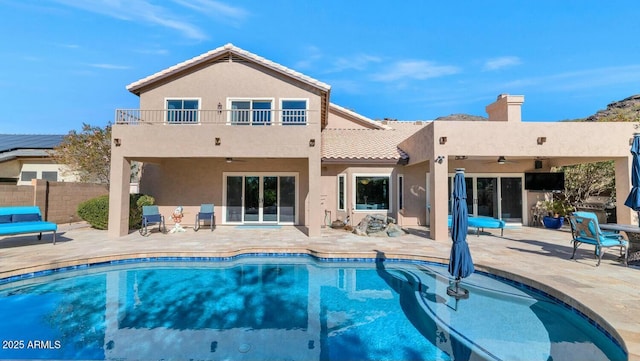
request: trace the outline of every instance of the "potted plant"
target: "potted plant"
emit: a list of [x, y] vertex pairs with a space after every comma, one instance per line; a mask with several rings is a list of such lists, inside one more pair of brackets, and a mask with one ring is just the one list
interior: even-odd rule
[[572, 207], [564, 201], [560, 200], [553, 200], [549, 201], [544, 201], [544, 207], [547, 212], [547, 216], [543, 216], [543, 223], [546, 228], [557, 229], [561, 228], [563, 226], [566, 215], [571, 211]]

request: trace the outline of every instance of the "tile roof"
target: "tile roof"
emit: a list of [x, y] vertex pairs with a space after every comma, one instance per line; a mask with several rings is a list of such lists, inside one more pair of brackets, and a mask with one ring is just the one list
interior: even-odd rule
[[230, 53], [249, 60], [288, 76], [321, 89], [327, 92], [332, 88], [327, 84], [298, 72], [235, 46], [230, 43], [212, 50], [170, 67], [132, 83], [126, 87], [130, 92], [138, 94], [138, 91], [143, 87], [156, 81], [167, 77], [189, 68], [216, 58], [226, 53]]
[[325, 129], [322, 133], [322, 161], [329, 161], [364, 162], [397, 163], [408, 160], [409, 156], [406, 152], [399, 148], [398, 144], [416, 132], [428, 123], [424, 122], [408, 122], [393, 121], [385, 123], [389, 129], [384, 130], [380, 129]]

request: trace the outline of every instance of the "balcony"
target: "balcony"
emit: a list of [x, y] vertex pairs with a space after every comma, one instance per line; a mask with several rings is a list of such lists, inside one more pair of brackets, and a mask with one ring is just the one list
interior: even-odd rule
[[218, 110], [202, 110], [190, 109], [168, 110], [117, 109], [115, 115], [115, 124], [126, 125], [142, 125], [165, 124], [173, 125], [184, 124], [212, 124], [246, 126], [284, 126], [307, 125], [317, 123], [309, 118], [313, 115], [320, 113], [318, 111], [295, 109], [258, 109], [250, 110], [246, 109]]

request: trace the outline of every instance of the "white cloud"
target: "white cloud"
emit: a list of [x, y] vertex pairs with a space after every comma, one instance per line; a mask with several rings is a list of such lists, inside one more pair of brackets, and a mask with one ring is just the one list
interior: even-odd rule
[[384, 71], [374, 75], [373, 80], [385, 82], [391, 82], [405, 79], [422, 80], [460, 73], [460, 69], [454, 66], [446, 65], [438, 65], [433, 62], [418, 60], [406, 60], [404, 61], [399, 61], [393, 64]]
[[169, 54], [169, 50], [165, 49], [136, 49], [133, 51], [140, 54], [151, 55], [165, 55]]
[[240, 21], [244, 20], [250, 14], [244, 9], [228, 5], [218, 1], [206, 0], [192, 0], [188, 1], [182, 0], [172, 0], [176, 3], [201, 13], [203, 13], [213, 17], [226, 19]]
[[549, 91], [570, 91], [580, 89], [596, 88], [618, 84], [633, 83], [640, 82], [640, 65], [621, 66], [600, 68], [561, 73], [538, 77], [523, 78], [506, 83], [501, 86], [504, 88], [513, 88], [536, 87], [543, 88]]
[[495, 58], [487, 60], [484, 65], [483, 70], [487, 71], [491, 71], [498, 70], [503, 68], [508, 67], [519, 65], [522, 63], [519, 57], [513, 56], [505, 56], [503, 57]]
[[[178, 31], [188, 38], [199, 40], [207, 39], [207, 35], [198, 27], [194, 25], [192, 19], [187, 19], [180, 16], [173, 10], [162, 6], [153, 4], [147, 0], [129, 0], [125, 1], [109, 0], [52, 0], [67, 6], [103, 15], [125, 21], [138, 21], [171, 29]], [[174, 2], [199, 13], [206, 13], [221, 18], [228, 18], [234, 20], [242, 20], [247, 16], [247, 12], [240, 8], [226, 5], [216, 1], [198, 0], [190, 3], [180, 0]]]
[[92, 64], [87, 64], [91, 67], [103, 69], [116, 70], [126, 70], [131, 68], [132, 67], [120, 65], [104, 63], [96, 63]]
[[322, 58], [323, 54], [321, 50], [315, 46], [311, 45], [303, 49], [304, 56], [304, 60], [297, 61], [294, 65], [294, 69], [308, 69], [312, 68], [314, 63]]
[[334, 67], [328, 71], [331, 72], [339, 72], [347, 70], [356, 70], [360, 71], [364, 70], [372, 63], [378, 63], [382, 61], [380, 57], [364, 54], [357, 54], [357, 55], [346, 57], [341, 57], [333, 62]]

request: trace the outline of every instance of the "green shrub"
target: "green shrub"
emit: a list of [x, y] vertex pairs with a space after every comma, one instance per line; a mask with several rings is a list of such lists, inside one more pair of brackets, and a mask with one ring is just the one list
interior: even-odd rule
[[77, 211], [80, 218], [81, 218], [90, 224], [94, 228], [104, 230], [108, 228], [109, 199], [109, 195], [103, 195], [86, 201], [79, 204]]
[[131, 194], [130, 197], [129, 222], [129, 229], [138, 229], [141, 227], [142, 211], [142, 206], [153, 205], [155, 200], [152, 196], [139, 194]]
[[[78, 215], [87, 222], [94, 228], [104, 230], [108, 228], [109, 198], [108, 194], [85, 201], [78, 206]], [[142, 215], [142, 206], [147, 205], [152, 205], [155, 201], [153, 197], [147, 195], [135, 194], [130, 194], [129, 223], [129, 229], [138, 229], [140, 226]]]

